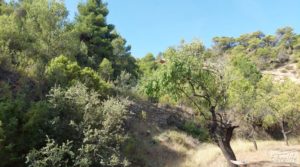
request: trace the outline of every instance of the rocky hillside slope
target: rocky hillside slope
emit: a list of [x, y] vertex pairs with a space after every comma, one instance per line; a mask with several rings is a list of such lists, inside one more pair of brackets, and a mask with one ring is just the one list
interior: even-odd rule
[[300, 84], [300, 71], [297, 65], [297, 63], [288, 63], [278, 68], [271, 70], [262, 71], [263, 74], [266, 75], [272, 75], [270, 76], [274, 77], [275, 81], [283, 81], [285, 79], [289, 79], [294, 82]]

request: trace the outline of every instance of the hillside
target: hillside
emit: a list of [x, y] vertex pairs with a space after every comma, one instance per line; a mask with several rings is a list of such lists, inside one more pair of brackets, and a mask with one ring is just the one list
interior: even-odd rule
[[272, 70], [266, 70], [261, 72], [265, 75], [271, 75], [274, 79], [275, 81], [282, 82], [286, 79], [289, 79], [294, 82], [298, 84], [300, 84], [300, 71], [298, 67], [297, 63], [288, 63], [280, 67], [276, 68]]
[[[135, 161], [134, 166], [147, 167], [226, 167], [226, 161], [218, 147], [207, 142], [202, 142], [187, 133], [178, 127], [182, 126], [187, 121], [193, 119], [196, 113], [192, 109], [184, 107], [174, 107], [167, 105], [152, 103], [145, 101], [132, 102], [130, 109], [134, 114], [130, 123], [129, 130], [138, 144], [138, 148], [131, 148], [130, 153]], [[300, 163], [300, 139], [296, 138], [291, 140], [292, 146], [286, 147], [282, 141], [267, 140], [258, 140], [258, 146], [259, 150], [255, 151], [253, 144], [250, 140], [241, 139], [237, 139], [232, 142], [233, 148], [237, 155], [237, 159], [241, 162], [247, 164], [252, 167], [260, 167], [264, 166], [268, 167], [281, 166], [298, 166]], [[297, 63], [287, 63], [271, 70], [266, 70], [262, 71], [263, 75], [273, 76], [275, 82], [282, 82], [288, 79], [300, 85], [300, 71], [297, 66]]]
[[[155, 31], [165, 26], [146, 27], [153, 33], [138, 33], [135, 29], [144, 31], [141, 25], [133, 24], [129, 34], [137, 38], [139, 42], [133, 48], [119, 32], [115, 25], [110, 23], [108, 2], [100, 0], [85, 0], [77, 4], [78, 13], [70, 18], [68, 9], [74, 1], [54, 0], [0, 0], [0, 167], [210, 167], [227, 166], [234, 167], [245, 164], [252, 166], [273, 166], [300, 165], [297, 158], [300, 150], [300, 69], [300, 35], [291, 27], [278, 28], [272, 35], [257, 31], [231, 37], [229, 32], [214, 32], [206, 34], [225, 34], [229, 35], [212, 37], [212, 45], [208, 48], [199, 38], [187, 42], [182, 40], [178, 45], [167, 47], [163, 43], [168, 41], [167, 37], [177, 37], [173, 32], [159, 36]], [[151, 17], [172, 20], [184, 27], [179, 33], [184, 35], [192, 27], [178, 20], [183, 19], [193, 21], [202, 19], [196, 18], [175, 17], [171, 19], [153, 16], [170, 16], [158, 13], [147, 6], [151, 10], [136, 10], [135, 5], [117, 5], [124, 9], [129, 6], [133, 6], [137, 16], [150, 23], [142, 14], [146, 11], [151, 12]], [[134, 54], [136, 48], [153, 50], [156, 54], [148, 53], [143, 57]], [[143, 45], [148, 35], [154, 40], [156, 50], [147, 45]], [[181, 2], [170, 3], [164, 1], [167, 10], [174, 4], [187, 5]], [[131, 16], [123, 22], [126, 26], [137, 19]], [[115, 10], [117, 15], [125, 16], [129, 13]], [[170, 25], [161, 21], [155, 20], [160, 25]], [[146, 2], [137, 3], [127, 2], [140, 6]], [[157, 4], [150, 1], [146, 3]]]
[[[142, 101], [137, 102], [132, 102], [130, 109], [133, 113], [128, 125], [129, 131], [133, 138], [131, 142], [132, 145], [128, 146], [126, 151], [133, 160], [133, 166], [138, 167], [222, 167], [226, 167], [226, 161], [222, 155], [220, 150], [214, 145], [207, 142], [202, 142], [177, 127], [185, 121], [192, 118], [193, 113], [190, 109], [186, 112], [186, 108], [178, 107], [175, 108], [167, 105], [157, 104]], [[294, 139], [291, 141], [292, 145], [288, 147], [284, 145], [284, 142], [280, 141], [264, 140], [258, 141], [258, 146], [259, 150], [255, 151], [252, 141], [237, 139], [232, 142], [233, 148], [237, 155], [239, 161], [246, 163], [252, 167], [260, 167], [264, 166], [268, 167], [279, 166], [297, 166], [300, 162], [299, 155], [300, 157], [300, 139]], [[177, 123], [177, 126], [172, 123], [170, 119]], [[277, 156], [282, 159], [276, 159]], [[137, 147], [133, 145], [139, 145]]]

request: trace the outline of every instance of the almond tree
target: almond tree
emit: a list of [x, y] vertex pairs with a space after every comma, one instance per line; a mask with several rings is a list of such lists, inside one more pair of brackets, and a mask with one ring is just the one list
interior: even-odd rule
[[153, 94], [157, 95], [158, 91], [160, 95], [165, 94], [171, 95], [176, 99], [183, 98], [187, 98], [205, 120], [208, 126], [211, 139], [218, 145], [228, 162], [229, 166], [236, 166], [230, 162], [237, 159], [231, 147], [230, 142], [232, 138], [234, 129], [238, 127], [229, 120], [227, 114], [228, 108], [228, 81], [225, 75], [224, 69], [222, 65], [224, 61], [218, 61], [217, 59], [207, 58], [205, 52], [203, 45], [200, 42], [196, 41], [190, 44], [183, 44], [177, 48], [170, 49], [165, 53], [166, 63], [159, 68], [153, 75], [146, 85], [145, 90], [149, 95]]

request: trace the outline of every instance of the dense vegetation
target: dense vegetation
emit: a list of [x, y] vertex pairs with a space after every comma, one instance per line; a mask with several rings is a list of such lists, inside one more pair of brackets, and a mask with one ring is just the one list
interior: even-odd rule
[[69, 22], [67, 18], [68, 12], [61, 1], [36, 0], [38, 1], [25, 0], [7, 3], [1, 0], [0, 17], [0, 78], [1, 92], [0, 111], [1, 129], [0, 152], [0, 166], [25, 166], [25, 162], [29, 166], [116, 166], [127, 163], [125, 158], [120, 152], [120, 145], [127, 138], [123, 126], [128, 114], [127, 109], [127, 102], [121, 98], [111, 97], [117, 92], [112, 88], [119, 85], [113, 83], [121, 74], [130, 76], [129, 80], [136, 80], [138, 69], [134, 59], [130, 54], [130, 47], [126, 45], [126, 41], [118, 34], [113, 25], [108, 24], [105, 17], [108, 13], [107, 6], [100, 1], [91, 0], [78, 6], [79, 14], [73, 22]]
[[280, 129], [282, 136], [288, 145], [288, 134], [295, 133], [300, 117], [300, 106], [299, 85], [289, 80], [274, 82], [271, 76], [263, 75], [262, 71], [276, 68], [285, 64], [298, 62], [300, 57], [300, 36], [294, 33], [292, 28], [288, 27], [278, 29], [275, 35], [266, 35], [259, 31], [235, 38], [229, 37], [217, 37], [213, 39], [214, 44], [213, 48], [207, 48], [199, 41], [183, 42], [177, 47], [170, 48], [156, 57], [150, 53], [137, 61], [131, 54], [125, 39], [120, 36], [113, 25], [106, 22], [108, 11], [105, 3], [100, 0], [90, 0], [77, 6], [79, 12], [74, 21], [67, 20], [68, 12], [63, 2], [54, 0], [24, 0], [7, 2], [0, 0], [0, 166], [14, 167], [25, 166], [39, 167], [54, 166], [123, 166], [134, 165], [122, 149], [131, 135], [126, 131], [126, 123], [130, 115], [128, 108], [129, 102], [125, 97], [137, 98], [154, 102], [167, 103], [173, 105], [182, 104], [193, 108], [197, 113], [192, 121], [180, 128], [202, 140], [206, 140], [205, 134], [209, 134], [209, 142], [217, 143], [228, 161], [237, 159], [230, 145], [235, 128], [246, 128], [241, 136], [248, 136], [249, 128], [252, 132], [249, 137], [255, 142], [258, 129]]
[[[164, 59], [162, 64], [157, 67], [145, 62], [142, 66], [148, 66], [148, 70], [152, 70], [151, 75], [148, 71], [145, 76], [141, 79], [141, 86], [145, 93], [151, 97], [161, 101], [169, 101], [169, 96], [176, 101], [180, 100], [193, 107], [198, 111], [203, 123], [207, 126], [212, 140], [220, 147], [227, 160], [236, 160], [235, 155], [230, 145], [230, 141], [233, 135], [233, 131], [240, 126], [241, 122], [253, 130], [257, 126], [266, 128], [270, 126], [280, 126], [282, 134], [287, 144], [288, 144], [287, 134], [293, 131], [287, 129], [296, 127], [299, 117], [299, 108], [298, 106], [299, 96], [297, 92], [299, 85], [288, 80], [273, 83], [271, 76], [263, 76], [261, 72], [263, 70], [275, 68], [289, 62], [298, 62], [299, 58], [299, 36], [296, 36], [291, 28], [288, 27], [278, 30], [276, 36], [266, 36], [261, 32], [256, 32], [249, 34], [243, 35], [237, 38], [219, 37], [213, 39], [215, 43], [213, 49], [205, 49], [201, 42], [195, 41], [189, 44], [183, 43], [177, 47], [168, 49], [163, 55]], [[150, 60], [148, 54], [143, 60]], [[253, 132], [251, 135], [255, 143], [255, 137]]]

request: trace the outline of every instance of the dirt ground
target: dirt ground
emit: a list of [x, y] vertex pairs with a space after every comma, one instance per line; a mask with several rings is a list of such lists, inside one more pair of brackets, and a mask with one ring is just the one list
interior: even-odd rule
[[[220, 150], [217, 146], [210, 143], [203, 143], [172, 126], [168, 125], [167, 120], [177, 109], [146, 103], [144, 105], [141, 101], [140, 105], [133, 105], [131, 110], [135, 113], [135, 117], [130, 123], [129, 129], [136, 140], [134, 141], [133, 146], [138, 145], [139, 147], [129, 149], [129, 154], [132, 156], [135, 167], [226, 167], [227, 164]], [[231, 144], [239, 162], [247, 163], [251, 167], [259, 167], [264, 166], [268, 167], [279, 166], [300, 166], [300, 141], [298, 138], [290, 139], [290, 146], [285, 146], [284, 141], [267, 140], [261, 141], [257, 141], [258, 148], [257, 152], [254, 148], [253, 143], [247, 140], [240, 140], [242, 139], [233, 140]]]
[[[252, 149], [248, 150], [241, 151], [236, 152], [238, 160], [248, 165], [248, 167], [265, 167], [294, 166], [300, 166], [300, 145], [297, 145], [285, 146], [281, 143], [275, 142], [274, 143], [270, 141], [270, 144], [264, 143], [261, 149], [260, 149], [256, 151]], [[226, 162], [224, 158], [220, 155], [215, 161], [210, 164], [209, 165], [209, 166], [220, 167], [226, 167]]]

